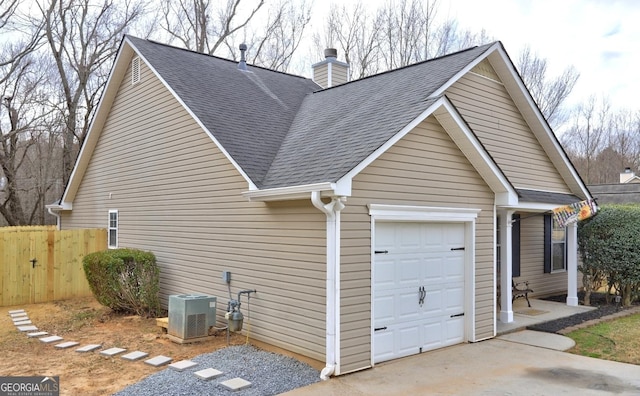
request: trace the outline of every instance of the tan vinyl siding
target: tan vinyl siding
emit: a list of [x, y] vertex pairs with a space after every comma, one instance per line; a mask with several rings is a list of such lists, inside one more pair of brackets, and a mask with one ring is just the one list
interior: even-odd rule
[[[108, 209], [117, 209], [119, 214], [119, 246], [149, 250], [156, 254], [161, 271], [161, 295], [166, 304], [168, 294], [205, 293], [218, 296], [218, 325], [223, 326], [229, 292], [221, 277], [223, 269], [230, 271], [233, 299], [241, 289], [258, 289], [250, 301], [251, 337], [319, 360], [325, 360], [325, 216], [307, 200], [270, 204], [249, 202], [240, 195], [249, 186], [207, 135], [142, 62], [140, 83], [132, 87], [129, 72], [124, 78], [73, 204], [73, 211], [62, 215], [62, 228], [107, 227]], [[243, 296], [242, 309], [248, 322], [247, 301]]]
[[544, 274], [544, 216], [527, 213], [521, 213], [522, 218], [520, 227], [521, 233], [520, 245], [521, 249], [521, 272], [519, 278], [514, 278], [515, 282], [525, 281], [529, 281], [529, 286], [535, 292], [530, 295], [535, 297], [566, 293], [567, 289], [567, 272], [565, 271]]
[[[501, 83], [474, 73], [468, 73], [446, 90], [446, 95], [449, 97], [501, 169], [516, 188], [535, 189], [565, 193], [572, 193], [550, 160], [518, 110], [505, 88]], [[485, 64], [482, 68], [484, 74], [489, 65]]]
[[348, 372], [370, 366], [371, 358], [371, 219], [368, 213], [367, 204], [414, 205], [481, 209], [476, 225], [476, 296], [476, 338], [480, 339], [493, 336], [494, 326], [493, 291], [494, 244], [493, 239], [494, 215], [493, 211], [494, 195], [469, 162], [432, 116], [422, 123], [354, 178], [352, 196], [348, 200], [342, 215], [341, 254], [341, 373]]
[[317, 84], [324, 88], [328, 87], [328, 65], [329, 64], [325, 63], [324, 64], [317, 66], [313, 68], [313, 81]]
[[346, 83], [348, 80], [348, 67], [334, 63], [331, 65], [332, 69], [332, 86], [335, 86]]
[[500, 82], [500, 79], [491, 65], [488, 60], [485, 59], [475, 66], [470, 72], [475, 73], [498, 82]]

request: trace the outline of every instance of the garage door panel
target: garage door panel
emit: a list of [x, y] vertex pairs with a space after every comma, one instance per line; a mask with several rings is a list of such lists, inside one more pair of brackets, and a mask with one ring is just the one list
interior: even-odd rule
[[464, 301], [464, 291], [462, 286], [455, 287], [453, 286], [445, 289], [446, 298], [444, 300], [442, 305], [447, 311], [452, 310], [458, 310], [463, 313]]
[[420, 338], [420, 332], [419, 323], [415, 322], [411, 322], [397, 328], [395, 332], [396, 336], [396, 345], [398, 345], [397, 352], [402, 354], [407, 352], [416, 353], [416, 346]]
[[437, 283], [441, 281], [443, 274], [443, 269], [441, 263], [441, 259], [438, 257], [430, 257], [426, 256], [422, 258], [423, 266], [423, 275], [424, 273], [421, 284], [425, 282], [430, 283]]
[[394, 298], [391, 294], [387, 296], [376, 296], [374, 303], [374, 316], [375, 320], [374, 324], [376, 327], [383, 326], [387, 324], [392, 323], [396, 319], [395, 315], [396, 315], [395, 309]]
[[402, 287], [417, 287], [419, 284], [419, 279], [415, 276], [421, 272], [422, 263], [420, 259], [411, 257], [413, 258], [408, 258], [400, 259], [396, 260], [396, 270], [398, 278], [397, 279], [397, 286]]
[[[387, 254], [374, 255], [374, 327], [387, 329], [374, 332], [374, 362], [384, 361], [454, 344], [464, 341], [464, 317], [450, 317], [464, 313], [465, 290], [464, 285], [464, 251], [451, 249], [464, 247], [464, 224], [427, 223], [381, 223], [376, 226], [375, 251], [388, 250]], [[424, 300], [420, 306], [420, 290], [424, 290]]]
[[400, 228], [395, 227], [395, 232], [393, 233], [395, 238], [395, 242], [394, 247], [402, 250], [403, 251], [411, 251], [416, 249], [420, 249], [422, 245], [422, 239], [420, 234], [421, 224], [419, 223], [406, 223]]
[[375, 341], [376, 355], [378, 360], [382, 361], [391, 359], [395, 357], [394, 343], [394, 333], [391, 331], [384, 332], [375, 332]]
[[385, 257], [376, 257], [374, 268], [375, 274], [374, 287], [380, 290], [384, 290], [385, 287], [390, 288], [395, 288], [395, 264], [393, 260], [386, 259]]
[[464, 341], [464, 321], [463, 317], [457, 317], [455, 318], [451, 318], [446, 321], [446, 329], [445, 338], [447, 346], [456, 344], [460, 343]]
[[440, 313], [442, 309], [442, 290], [427, 290], [422, 308], [423, 315], [429, 316]]
[[424, 323], [421, 327], [423, 334], [423, 340], [421, 346], [423, 350], [428, 350], [437, 348], [441, 346], [442, 342], [442, 325], [440, 320], [435, 320]]

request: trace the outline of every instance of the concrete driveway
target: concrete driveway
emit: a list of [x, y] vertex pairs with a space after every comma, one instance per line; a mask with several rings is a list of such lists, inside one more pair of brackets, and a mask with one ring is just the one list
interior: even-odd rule
[[478, 343], [458, 345], [380, 364], [374, 368], [334, 378], [286, 393], [287, 396], [431, 395], [629, 395], [640, 395], [640, 366], [607, 361], [570, 354], [561, 351], [572, 345], [573, 341], [563, 336], [527, 331], [521, 331]]

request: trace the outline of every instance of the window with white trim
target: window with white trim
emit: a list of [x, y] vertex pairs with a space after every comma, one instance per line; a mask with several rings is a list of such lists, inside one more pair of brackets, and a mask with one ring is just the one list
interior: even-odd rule
[[118, 210], [109, 210], [108, 233], [108, 248], [118, 248]]
[[566, 270], [566, 230], [564, 227], [560, 227], [555, 218], [552, 223], [551, 244], [551, 250], [552, 254], [551, 261], [551, 271], [553, 272]]
[[567, 265], [566, 266], [567, 246], [566, 239], [567, 237], [566, 228], [559, 225], [552, 216], [548, 214], [544, 216], [544, 237], [545, 241], [544, 250], [544, 273], [562, 272], [566, 271]]

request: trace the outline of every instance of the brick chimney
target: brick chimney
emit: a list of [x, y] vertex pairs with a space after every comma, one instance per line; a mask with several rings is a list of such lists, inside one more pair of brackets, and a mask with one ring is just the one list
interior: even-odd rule
[[349, 66], [348, 64], [337, 60], [337, 50], [333, 48], [324, 49], [325, 60], [312, 65], [313, 73], [313, 81], [323, 88], [328, 88], [348, 82]]

